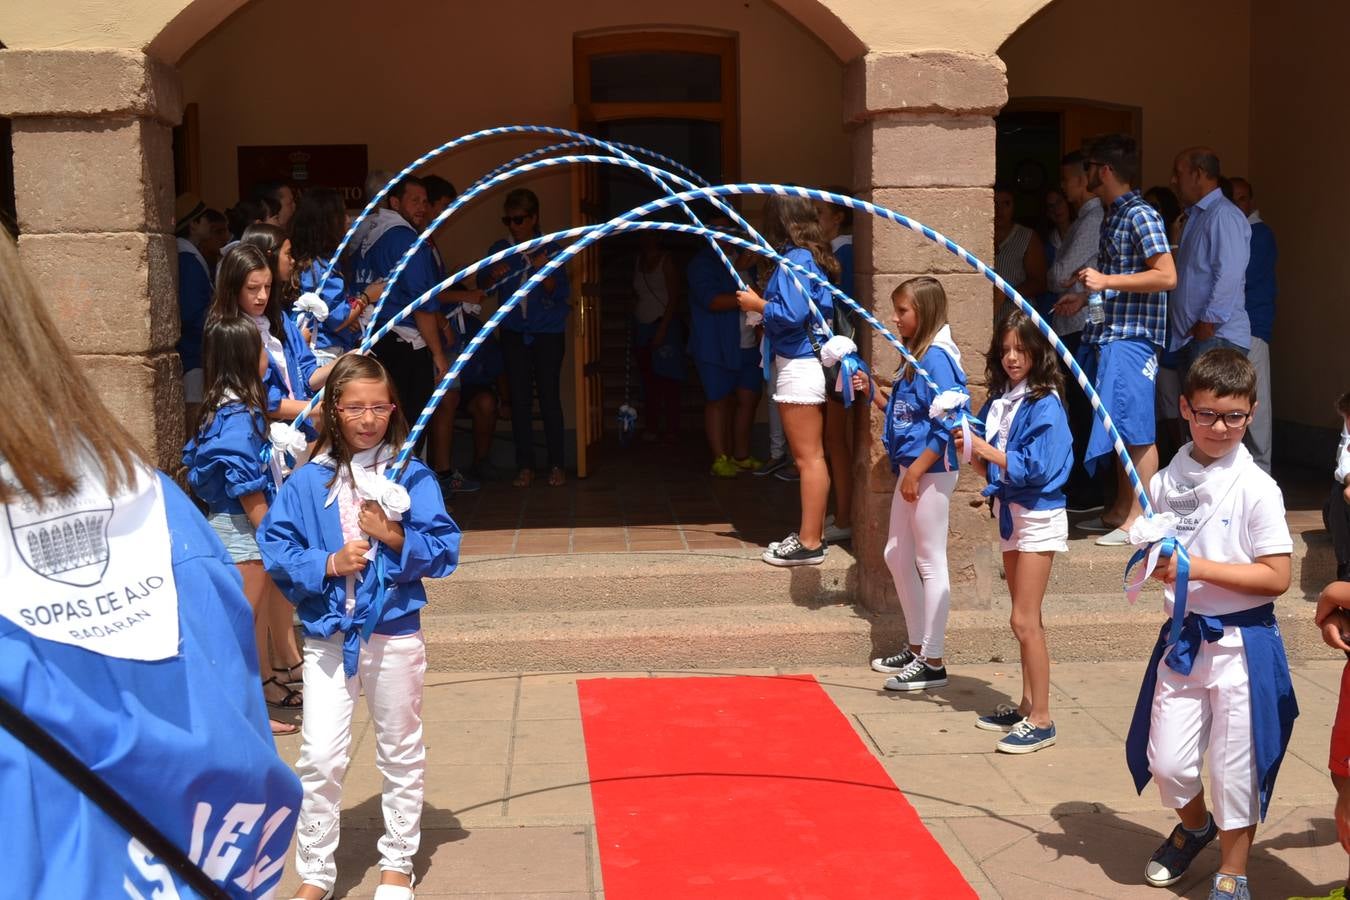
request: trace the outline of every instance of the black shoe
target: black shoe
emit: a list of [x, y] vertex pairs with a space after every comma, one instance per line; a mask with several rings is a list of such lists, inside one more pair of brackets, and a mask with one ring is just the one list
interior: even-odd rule
[[883, 686], [886, 691], [915, 691], [944, 686], [949, 683], [945, 667], [931, 667], [923, 659], [916, 657], [903, 670], [887, 680]]
[[1104, 502], [1100, 500], [1089, 497], [1070, 497], [1066, 499], [1066, 512], [1073, 514], [1082, 514], [1095, 512], [1099, 512], [1104, 509]]
[[895, 655], [870, 660], [870, 666], [873, 671], [884, 674], [898, 674], [916, 658], [914, 654], [909, 648], [905, 648]]
[[751, 473], [755, 476], [767, 476], [772, 475], [787, 466], [791, 464], [791, 459], [785, 455], [772, 458]]
[[763, 552], [762, 560], [773, 566], [786, 567], [809, 565], [820, 565], [824, 561], [828, 548], [823, 540], [818, 548], [810, 549], [803, 546], [795, 532]]

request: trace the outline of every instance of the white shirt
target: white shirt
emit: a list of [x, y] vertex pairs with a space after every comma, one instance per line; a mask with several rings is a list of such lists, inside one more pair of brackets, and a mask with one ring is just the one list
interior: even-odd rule
[[1336, 457], [1336, 466], [1334, 472], [1334, 477], [1338, 484], [1344, 484], [1347, 477], [1350, 477], [1350, 431], [1343, 427]]
[[[1191, 554], [1218, 563], [1248, 564], [1263, 556], [1292, 553], [1293, 545], [1286, 519], [1282, 493], [1274, 480], [1256, 465], [1243, 445], [1208, 466], [1201, 466], [1191, 455], [1193, 444], [1188, 443], [1178, 452], [1168, 467], [1152, 478], [1149, 494], [1157, 512], [1172, 512], [1178, 516], [1178, 538]], [[1191, 578], [1188, 587], [1187, 611], [1207, 615], [1221, 615], [1261, 606], [1271, 601], [1272, 597], [1241, 593]], [[1173, 588], [1165, 588], [1165, 610], [1170, 616], [1173, 605]]]
[[249, 316], [259, 331], [268, 355], [281, 371], [290, 399], [295, 399], [295, 392], [290, 383], [290, 376], [281, 339], [270, 332], [270, 321], [264, 316]]

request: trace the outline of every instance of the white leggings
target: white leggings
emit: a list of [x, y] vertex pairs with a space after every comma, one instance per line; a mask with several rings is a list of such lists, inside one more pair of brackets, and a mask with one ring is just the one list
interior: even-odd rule
[[328, 890], [334, 888], [343, 782], [350, 758], [352, 716], [359, 696], [364, 688], [374, 737], [377, 766], [383, 776], [382, 808], [386, 833], [379, 839], [380, 869], [412, 874], [412, 858], [419, 848], [425, 765], [421, 712], [426, 656], [422, 632], [399, 636], [374, 635], [362, 644], [356, 677], [346, 678], [342, 667], [342, 634], [326, 639], [305, 639], [303, 744], [296, 768], [304, 791], [296, 838], [295, 868], [303, 882]]
[[888, 537], [884, 551], [884, 559], [893, 577], [904, 615], [908, 639], [911, 644], [921, 644], [921, 655], [926, 658], [943, 657], [945, 632], [950, 608], [950, 583], [947, 564], [947, 540], [950, 501], [959, 477], [959, 472], [931, 471], [920, 477], [917, 501], [910, 503], [901, 496], [899, 487], [907, 469], [901, 467], [892, 502]]

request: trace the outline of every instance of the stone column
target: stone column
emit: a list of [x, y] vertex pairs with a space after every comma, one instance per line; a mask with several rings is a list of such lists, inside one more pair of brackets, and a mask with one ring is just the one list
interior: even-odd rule
[[103, 399], [162, 469], [175, 470], [183, 439], [183, 408], [180, 362], [174, 347], [178, 337], [177, 260], [173, 231], [173, 165], [170, 127], [181, 117], [182, 104], [177, 71], [136, 51], [102, 50], [0, 50], [0, 115], [12, 117], [20, 253], [65, 336]]
[[[933, 51], [909, 54], [870, 54], [851, 63], [845, 78], [845, 119], [853, 130], [854, 182], [860, 196], [916, 219], [954, 240], [987, 264], [993, 265], [993, 184], [995, 168], [995, 129], [992, 117], [1007, 101], [1005, 68], [998, 58]], [[950, 322], [977, 405], [984, 401], [984, 357], [991, 334], [992, 284], [943, 248], [897, 225], [867, 216], [855, 218], [856, 297], [888, 325], [894, 312], [890, 294], [902, 280], [922, 273], [939, 277], [948, 295]], [[899, 612], [899, 603], [883, 555], [895, 479], [880, 441], [884, 416], [871, 407], [858, 418], [855, 491], [854, 547], [860, 568], [859, 599], [872, 612]], [[948, 543], [953, 609], [989, 607], [994, 569], [995, 534], [986, 510], [973, 508], [983, 481], [965, 469], [952, 503]], [[888, 387], [901, 359], [898, 352], [868, 328], [858, 343], [879, 381]]]

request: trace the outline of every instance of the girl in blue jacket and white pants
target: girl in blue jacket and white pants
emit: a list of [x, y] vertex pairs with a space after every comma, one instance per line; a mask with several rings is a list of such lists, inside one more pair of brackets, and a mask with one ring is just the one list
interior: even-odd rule
[[[335, 882], [342, 786], [349, 759], [352, 717], [357, 698], [364, 689], [376, 740], [376, 760], [385, 782], [382, 805], [386, 831], [379, 841], [381, 881], [376, 900], [411, 900], [412, 859], [419, 846], [426, 756], [420, 715], [426, 656], [419, 615], [427, 600], [421, 579], [448, 576], [456, 566], [461, 532], [447, 514], [435, 474], [413, 457], [395, 485], [383, 475], [406, 437], [408, 429], [396, 406], [396, 393], [387, 372], [373, 357], [351, 354], [335, 362], [323, 402], [324, 429], [314, 457], [284, 484], [257, 535], [264, 562], [284, 594], [296, 605], [305, 636], [303, 748], [297, 766], [304, 792], [296, 843], [296, 870], [304, 882], [296, 896], [312, 900], [329, 895]], [[385, 578], [378, 578], [371, 559], [382, 561]], [[361, 631], [370, 619], [376, 620], [368, 640]]]
[[[1049, 710], [1049, 658], [1040, 612], [1055, 552], [1067, 551], [1067, 519], [1063, 489], [1072, 467], [1072, 438], [1063, 401], [1063, 379], [1054, 350], [1027, 314], [1015, 310], [997, 325], [986, 361], [990, 400], [981, 412], [986, 438], [971, 436], [973, 464], [986, 475], [989, 484], [983, 493], [992, 499], [1013, 609], [1010, 625], [1020, 645], [1023, 689], [1020, 705], [1002, 704], [991, 714], [978, 718], [977, 728], [1009, 733], [996, 744], [997, 751], [1020, 754], [1033, 752], [1056, 743], [1056, 730]], [[963, 445], [963, 434], [955, 434], [957, 447]]]

